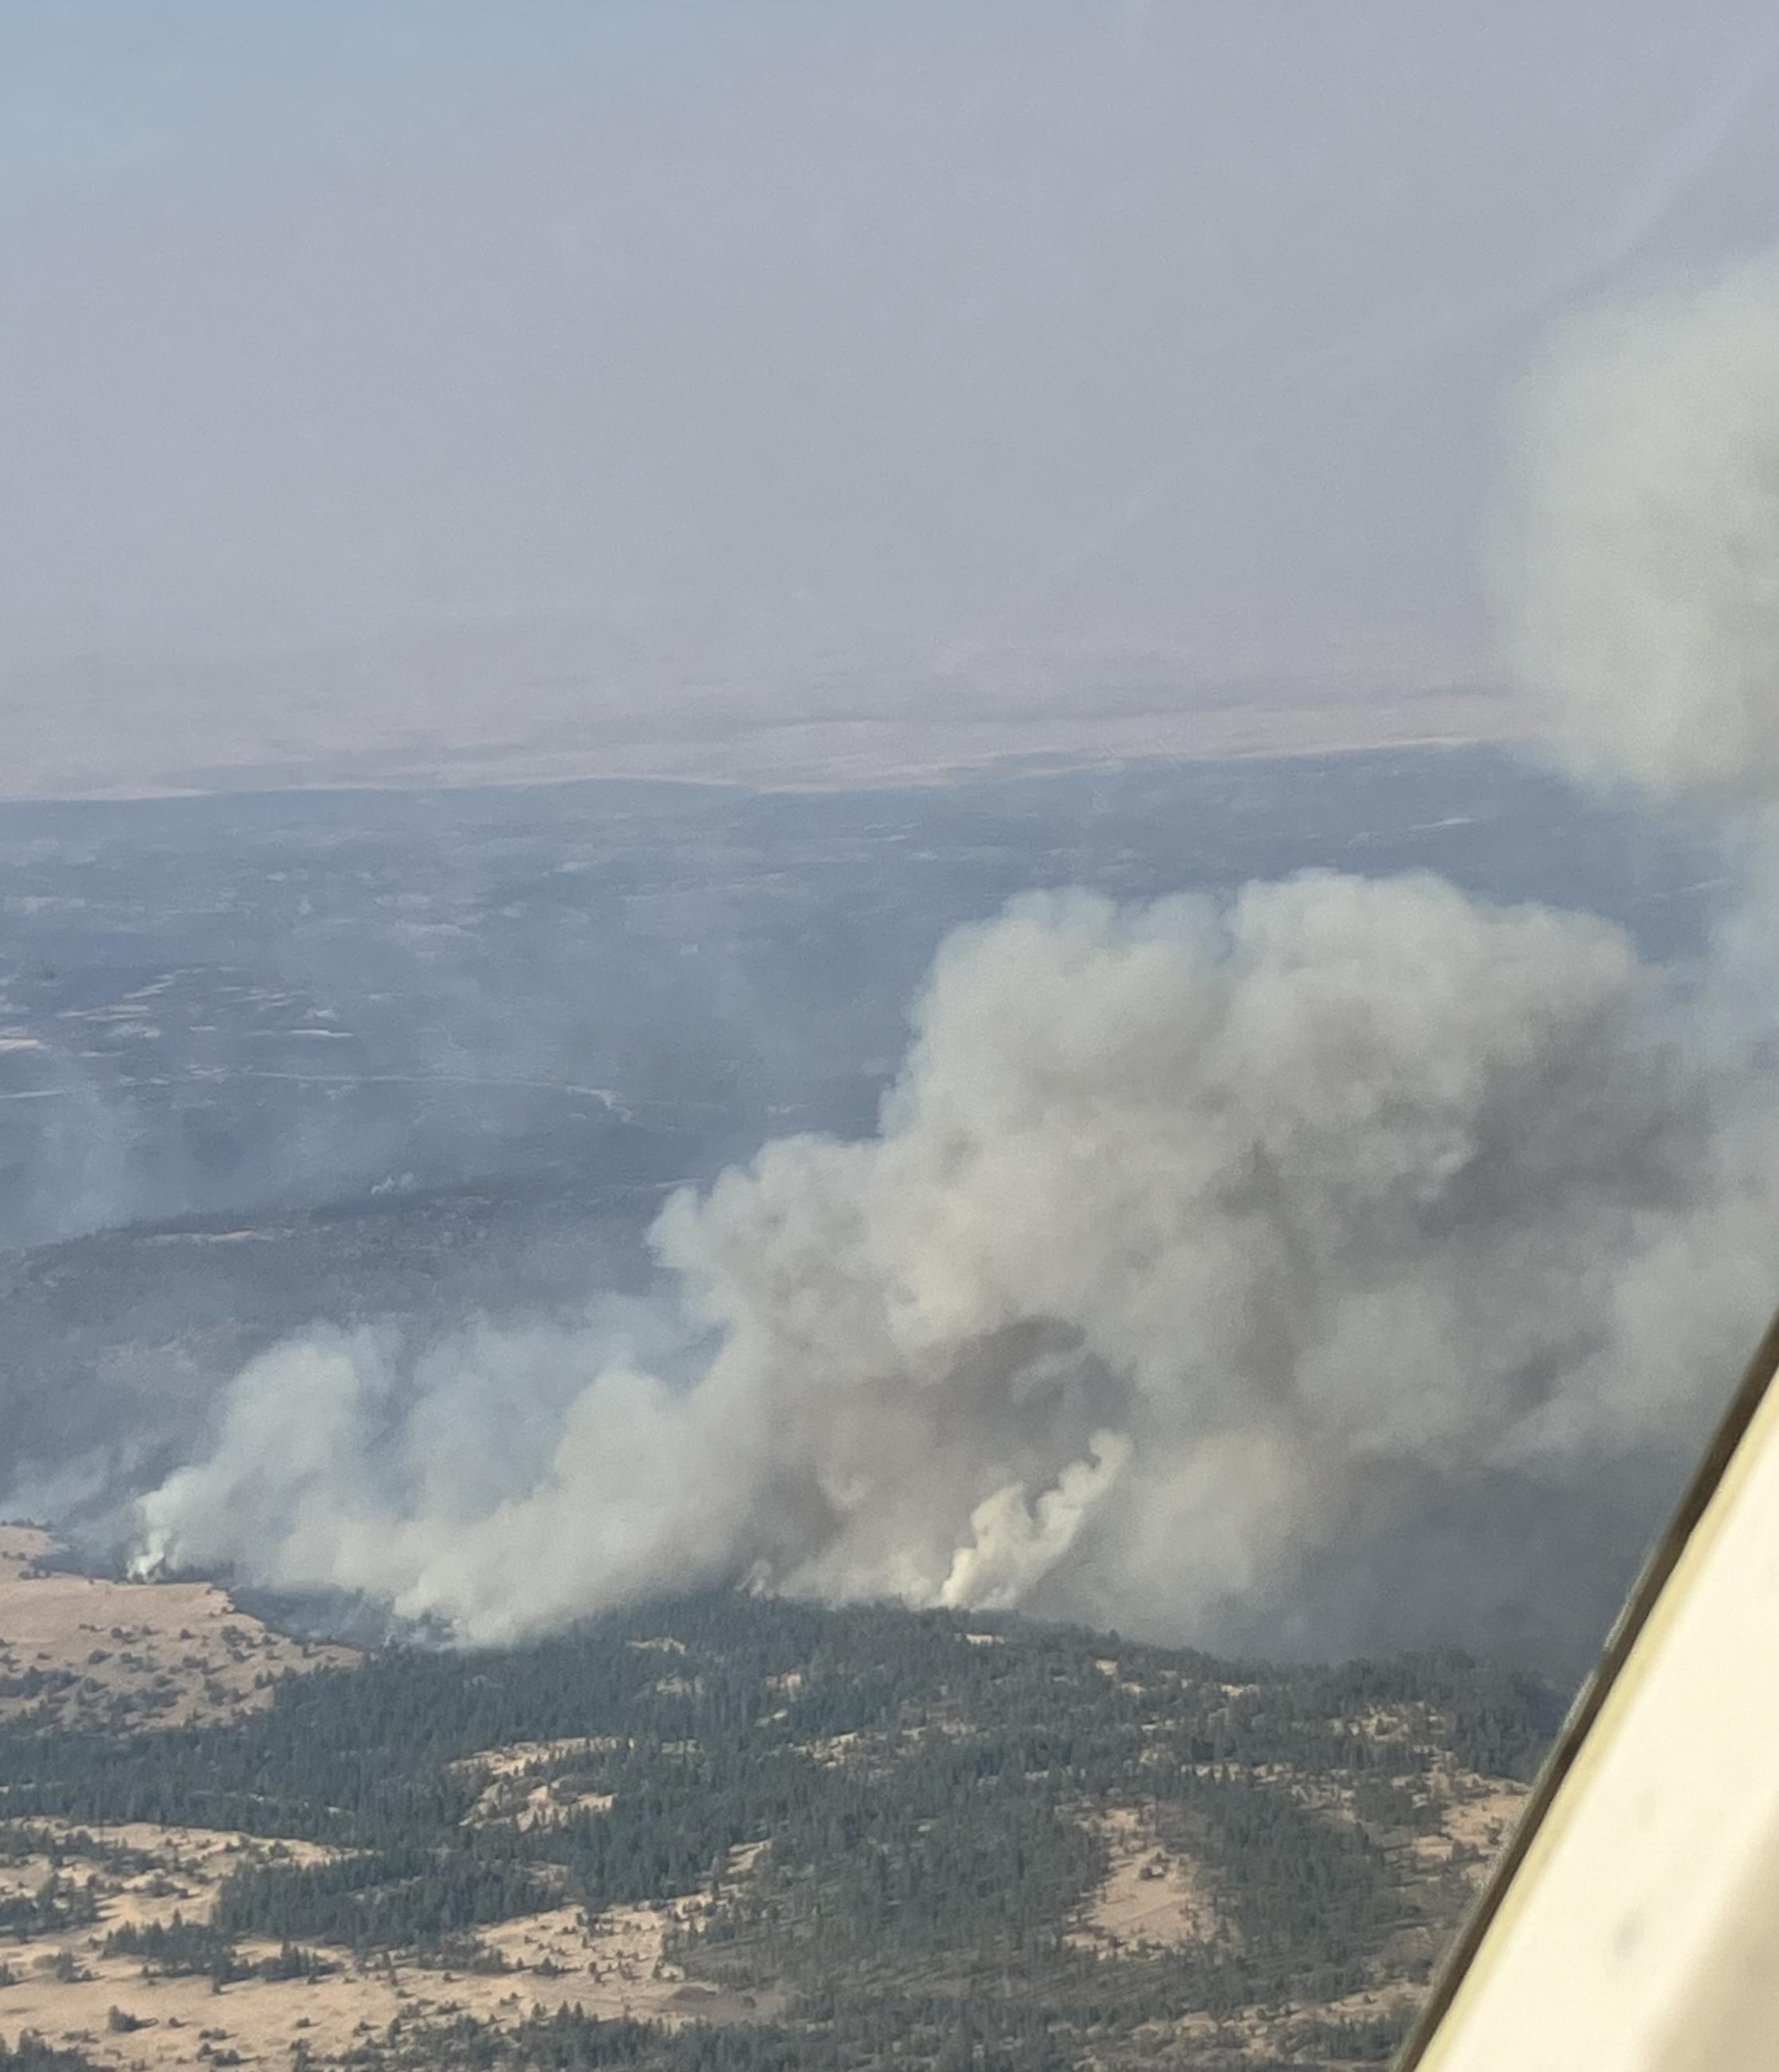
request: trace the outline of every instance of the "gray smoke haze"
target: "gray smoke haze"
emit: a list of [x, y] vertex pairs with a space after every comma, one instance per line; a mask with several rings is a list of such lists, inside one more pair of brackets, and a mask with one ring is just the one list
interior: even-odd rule
[[[718, 1581], [822, 1596], [1026, 1608], [1211, 1642], [1345, 1648], [1438, 1636], [1576, 1646], [1604, 1609], [1667, 1472], [1714, 1410], [1779, 1281], [1778, 1112], [1758, 944], [1773, 937], [1772, 874], [1749, 868], [1749, 919], [1707, 971], [1672, 980], [1601, 921], [1539, 909], [1491, 910], [1427, 876], [1369, 882], [1325, 874], [1123, 911], [1085, 894], [1030, 899], [947, 943], [916, 1012], [913, 1046], [871, 1141], [788, 1138], [662, 1214], [653, 1237], [667, 1291], [652, 1308], [602, 1310], [582, 1333], [482, 1334], [411, 1359], [385, 1342], [319, 1334], [261, 1359], [233, 1387], [211, 1450], [141, 1502], [142, 1560], [233, 1568], [269, 1585], [368, 1591], [480, 1642], [531, 1633], [657, 1589]], [[1581, 769], [1715, 804], [1740, 854], [1765, 854], [1779, 778], [1779, 279], [1766, 263], [1678, 298], [1588, 323], [1559, 339], [1525, 390], [1514, 473], [1494, 552], [1509, 650]]]
[[1565, 760], [1586, 775], [1772, 807], [1779, 794], [1779, 255], [1774, 253], [1695, 290], [1586, 317], [1563, 331], [1521, 391], [1509, 482], [1494, 554], [1510, 660], [1550, 712]]
[[1518, 730], [1488, 668], [1468, 548], [1501, 388], [1557, 311], [1622, 281], [1729, 256], [1768, 236], [1779, 177], [1779, 23], [1765, 0], [1489, 0], [1489, 3], [1081, 0], [311, 0], [301, 6], [92, 0], [0, 10], [0, 251], [7, 320], [0, 368], [0, 791], [13, 796], [627, 772], [824, 783], [1025, 753], [1209, 752]]

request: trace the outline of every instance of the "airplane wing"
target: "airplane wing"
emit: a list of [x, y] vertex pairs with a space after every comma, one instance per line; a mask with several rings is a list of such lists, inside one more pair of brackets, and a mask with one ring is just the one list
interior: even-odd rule
[[1564, 1728], [1513, 1840], [1460, 1937], [1399, 2059], [1397, 2072], [1775, 2072], [1779, 2066], [1779, 1318], [1776, 1318]]

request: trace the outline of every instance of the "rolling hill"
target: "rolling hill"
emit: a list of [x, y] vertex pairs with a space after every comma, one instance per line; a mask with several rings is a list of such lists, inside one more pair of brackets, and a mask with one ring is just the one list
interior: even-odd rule
[[[240, 2064], [410, 2067], [923, 2067], [1358, 2066], [1385, 2059], [1519, 1801], [1558, 1712], [1543, 1685], [1449, 1655], [1329, 1667], [1266, 1667], [978, 1615], [818, 1607], [721, 1593], [653, 1607], [497, 1654], [393, 1649], [364, 1658], [278, 1639], [236, 1606], [226, 1616], [244, 1660], [267, 1665], [233, 1691], [196, 1647], [157, 1667], [161, 1702], [130, 1710], [97, 1674], [89, 1706], [55, 1659], [28, 1665], [48, 1678], [0, 1725], [0, 2037], [5, 2070]], [[130, 1630], [165, 1627], [158, 1605], [190, 1585], [91, 1585], [137, 1607]], [[14, 1569], [10, 1613], [70, 1579]], [[92, 1638], [72, 1621], [64, 1652]]]

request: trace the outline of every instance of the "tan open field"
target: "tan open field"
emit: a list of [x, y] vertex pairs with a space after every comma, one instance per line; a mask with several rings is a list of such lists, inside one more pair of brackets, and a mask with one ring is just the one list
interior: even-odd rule
[[224, 1591], [203, 1583], [139, 1583], [41, 1571], [37, 1564], [59, 1549], [51, 1537], [32, 1527], [0, 1526], [0, 1720], [35, 1712], [53, 1724], [167, 1728], [227, 1719], [266, 1704], [281, 1678], [354, 1662], [353, 1650], [278, 1635], [235, 1606]]
[[[31, 2030], [123, 2072], [200, 2066], [337, 2062], [361, 2043], [406, 2039], [424, 2063], [429, 2029], [463, 2016], [504, 2026], [571, 2006], [594, 2016], [747, 2022], [780, 2012], [784, 1996], [765, 1987], [746, 1994], [688, 1979], [669, 1955], [676, 1927], [696, 1922], [713, 1903], [703, 1890], [661, 1906], [617, 1906], [595, 1914], [566, 1901], [483, 1929], [442, 1958], [316, 1947], [326, 1969], [317, 1977], [161, 1975], [136, 1952], [105, 1950], [119, 1928], [208, 1921], [229, 1873], [265, 1860], [323, 1861], [330, 1852], [311, 1844], [140, 1823], [81, 1832], [66, 1822], [0, 1819], [0, 1902], [40, 1896], [51, 1880], [93, 1900], [92, 1918], [23, 1930], [0, 1942], [0, 2039]], [[352, 1652], [274, 1634], [210, 1585], [104, 1581], [43, 1569], [56, 1545], [35, 1527], [0, 1527], [0, 1718], [31, 1712], [56, 1723], [147, 1729], [233, 1717], [268, 1703], [280, 1678], [356, 1659]], [[1139, 1791], [1134, 1803], [1081, 1809], [1108, 1848], [1106, 1874], [1070, 1926], [1069, 1944], [1108, 1960], [1144, 1962], [1155, 1952], [1229, 1942], [1237, 1932], [1210, 1870], [1162, 1832]], [[597, 1760], [617, 1745], [606, 1737], [517, 1741], [482, 1750], [455, 1765], [475, 1794], [467, 1822], [533, 1831], [612, 1805], [597, 1782]], [[1451, 1897], [1479, 1883], [1526, 1798], [1526, 1788], [1464, 1771], [1446, 1758], [1422, 1774], [1417, 1833], [1398, 1845], [1410, 1888]], [[1160, 2025], [1164, 2052], [1206, 2048], [1262, 2062], [1289, 2062], [1316, 2024], [1387, 2016], [1421, 1990], [1406, 1977], [1337, 2002], [1255, 2004], [1221, 2021], [1196, 2015]], [[1337, 1821], [1354, 1818], [1352, 1784], [1274, 1762], [1248, 1771]], [[843, 1733], [803, 1745], [813, 1762], [868, 1773], [886, 1753], [870, 1733]], [[1415, 1708], [1398, 1706], [1354, 1717], [1351, 1731], [1382, 1743], [1414, 1738]], [[665, 1638], [628, 1644], [661, 1658], [661, 1688], [686, 1687], [683, 1643]], [[1149, 1696], [1110, 1655], [1096, 1667], [1121, 1692]], [[746, 1879], [764, 1844], [732, 1852], [723, 1883]], [[277, 1958], [274, 1943], [241, 1938], [234, 1952], [247, 1965]], [[769, 1696], [793, 1700], [803, 1679], [797, 1672], [774, 1680]], [[932, 1731], [966, 1732], [964, 1722], [945, 1718]], [[978, 1646], [1003, 1644], [999, 1635], [968, 1634]]]
[[[482, 1967], [456, 1971], [335, 1950], [321, 1952], [333, 1968], [320, 1979], [243, 1979], [216, 1988], [207, 1976], [149, 1976], [138, 1955], [104, 1954], [105, 1938], [121, 1927], [208, 1920], [221, 1882], [235, 1869], [266, 1860], [316, 1862], [330, 1852], [311, 1844], [139, 1823], [83, 1831], [67, 1822], [0, 1822], [0, 1899], [39, 1893], [51, 1876], [94, 1891], [97, 1918], [72, 1932], [9, 1938], [0, 1949], [0, 2038], [31, 2030], [117, 2067], [163, 2068], [231, 2062], [286, 2064], [299, 2043], [317, 2061], [340, 2056], [367, 2037], [465, 2015], [500, 2022], [575, 2004], [591, 2015], [745, 2020], [756, 2005], [688, 1981], [662, 1957], [669, 1928], [703, 1904], [694, 1894], [669, 1907], [618, 1907], [594, 1917], [569, 1906], [499, 1923], [481, 1938]], [[209, 1584], [118, 1581], [42, 1569], [60, 1544], [35, 1527], [0, 1526], [0, 1718], [35, 1714], [58, 1725], [115, 1725], [138, 1732], [224, 1720], [266, 1704], [281, 1679], [356, 1660], [355, 1651], [274, 1634]], [[552, 1785], [548, 1771], [595, 1742], [517, 1743], [469, 1758], [484, 1781], [473, 1819], [540, 1826], [607, 1800]], [[235, 1947], [248, 1963], [276, 1955], [277, 1945], [245, 1938]], [[740, 1852], [731, 1872], [743, 1874], [750, 1852]]]
[[[319, 1952], [336, 1968], [319, 1979], [245, 1979], [217, 1988], [207, 1976], [147, 1976], [139, 1955], [104, 1954], [106, 1936], [124, 1926], [208, 1919], [221, 1881], [233, 1868], [276, 1859], [314, 1862], [328, 1853], [312, 1845], [211, 1831], [138, 1823], [83, 1832], [64, 1822], [0, 1824], [0, 1850], [10, 1847], [19, 1860], [0, 1862], [0, 1894], [40, 1890], [51, 1866], [47, 1855], [29, 1843], [53, 1835], [63, 1856], [60, 1876], [80, 1885], [93, 1880], [98, 1918], [75, 1932], [6, 1941], [0, 1964], [0, 2038], [34, 2029], [54, 2044], [76, 2045], [101, 2063], [150, 2071], [219, 2062], [286, 2065], [299, 2042], [318, 2061], [339, 2057], [370, 2034], [385, 2035], [393, 2024], [411, 2033], [462, 2014], [493, 2023], [514, 2024], [534, 2012], [577, 2005], [591, 2016], [743, 2021], [772, 2012], [764, 2003], [691, 1983], [662, 1955], [668, 1930], [706, 1903], [695, 1894], [666, 1907], [620, 1906], [594, 1916], [569, 1906], [501, 1922], [477, 1938], [483, 1956], [476, 1967], [451, 1969], [327, 1948]], [[236, 1950], [249, 1963], [275, 1957], [277, 1943], [242, 1938]], [[752, 1852], [737, 1852], [727, 1874], [744, 1877]]]
[[1118, 1808], [1107, 1812], [1099, 1823], [1110, 1856], [1109, 1870], [1081, 1924], [1069, 1938], [1074, 1947], [1112, 1954], [1143, 1946], [1172, 1949], [1213, 1939], [1226, 1931], [1204, 1873], [1186, 1854], [1163, 1846], [1146, 1815], [1135, 1808]]
[[453, 1766], [454, 1770], [477, 1771], [483, 1781], [480, 1794], [467, 1819], [472, 1825], [509, 1823], [522, 1831], [551, 1825], [583, 1812], [607, 1811], [614, 1801], [607, 1792], [574, 1789], [558, 1774], [562, 1762], [578, 1756], [607, 1751], [617, 1745], [611, 1737], [579, 1737], [515, 1744], [507, 1748], [484, 1752]]

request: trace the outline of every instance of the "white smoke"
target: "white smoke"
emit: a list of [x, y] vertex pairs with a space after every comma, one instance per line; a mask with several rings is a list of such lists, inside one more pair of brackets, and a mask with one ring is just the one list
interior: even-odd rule
[[[1258, 1635], [1338, 1647], [1489, 1624], [1527, 1584], [1513, 1564], [1523, 1518], [1608, 1489], [1698, 1430], [1779, 1284], [1779, 1131], [1763, 1022], [1715, 976], [1677, 997], [1615, 929], [1577, 914], [1485, 908], [1431, 877], [1373, 882], [1316, 874], [1215, 903], [1194, 897], [1126, 911], [1081, 894], [1029, 899], [945, 946], [916, 1015], [915, 1042], [872, 1141], [790, 1138], [663, 1213], [653, 1242], [673, 1292], [646, 1327], [608, 1314], [584, 1333], [480, 1335], [405, 1366], [397, 1349], [325, 1335], [269, 1354], [235, 1383], [212, 1451], [142, 1502], [144, 1559], [235, 1568], [270, 1584], [368, 1590], [480, 1641], [537, 1630], [649, 1591], [705, 1582], [950, 1605], [1016, 1605], [1206, 1640]], [[1779, 286], [1764, 265], [1677, 302], [1588, 324], [1563, 340], [1529, 387], [1505, 569], [1514, 655], [1582, 767], [1736, 803], [1745, 828], [1779, 796]], [[1503, 1524], [1464, 1536], [1480, 1491]], [[1317, 1606], [1318, 1630], [1292, 1627], [1291, 1605]]]
[[1562, 331], [1522, 389], [1495, 557], [1511, 659], [1549, 708], [1566, 760], [1588, 775], [1626, 779], [1659, 792], [1688, 791], [1772, 804], [1779, 793], [1779, 255], [1775, 253], [1697, 290], [1589, 316]]

